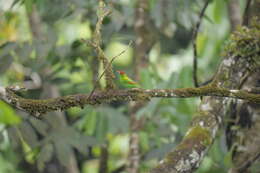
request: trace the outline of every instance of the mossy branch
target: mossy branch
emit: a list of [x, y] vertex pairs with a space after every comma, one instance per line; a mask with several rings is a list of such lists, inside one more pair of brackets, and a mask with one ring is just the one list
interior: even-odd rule
[[137, 88], [125, 90], [117, 90], [101, 91], [97, 91], [91, 94], [93, 95], [89, 99], [89, 94], [79, 94], [64, 96], [56, 98], [39, 100], [22, 98], [15, 93], [14, 87], [0, 87], [0, 99], [1, 99], [19, 109], [29, 113], [34, 116], [39, 118], [41, 115], [51, 111], [64, 110], [73, 107], [82, 107], [82, 108], [86, 105], [97, 105], [103, 103], [107, 103], [115, 101], [133, 101], [148, 100], [155, 97], [174, 98], [186, 98], [204, 96], [209, 96], [226, 97], [246, 100], [250, 102], [260, 104], [260, 94], [254, 94], [244, 90], [229, 90], [224, 88], [220, 88], [211, 86], [203, 86], [205, 87], [193, 88], [171, 89], [139, 89]]
[[[83, 40], [84, 41], [88, 44], [92, 46], [94, 48], [97, 55], [99, 61], [102, 62], [104, 68], [106, 68], [105, 71], [105, 77], [106, 85], [106, 89], [115, 89], [116, 86], [115, 86], [114, 82], [115, 76], [113, 72], [112, 66], [111, 64], [105, 55], [105, 54], [102, 48], [102, 37], [101, 33], [102, 25], [104, 18], [110, 14], [111, 12], [111, 11], [105, 8], [105, 4], [103, 0], [100, 0], [99, 3], [97, 15], [98, 16], [98, 20], [96, 24], [94, 33], [93, 34], [93, 38], [90, 42]], [[97, 82], [99, 82], [98, 80]]]

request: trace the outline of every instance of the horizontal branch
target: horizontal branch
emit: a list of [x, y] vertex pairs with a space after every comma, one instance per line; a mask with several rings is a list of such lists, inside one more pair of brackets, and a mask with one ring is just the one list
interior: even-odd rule
[[214, 87], [209, 85], [204, 87], [194, 88], [168, 89], [143, 89], [139, 88], [120, 90], [98, 91], [94, 92], [89, 99], [89, 94], [79, 94], [71, 95], [48, 99], [43, 99], [39, 100], [35, 99], [27, 99], [19, 96], [15, 93], [21, 89], [18, 87], [0, 87], [0, 99], [3, 100], [16, 108], [24, 111], [29, 113], [34, 116], [39, 118], [43, 114], [47, 112], [59, 110], [63, 110], [67, 109], [71, 107], [84, 107], [84, 105], [95, 105], [103, 103], [107, 103], [115, 101], [127, 101], [148, 100], [154, 97], [177, 98], [185, 98], [203, 96], [209, 96], [226, 97], [246, 100], [250, 102], [260, 104], [260, 94], [254, 94], [244, 90], [227, 90], [229, 89]]

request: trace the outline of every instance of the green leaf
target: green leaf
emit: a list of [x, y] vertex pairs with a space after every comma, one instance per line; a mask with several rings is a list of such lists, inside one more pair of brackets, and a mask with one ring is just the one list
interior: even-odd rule
[[[129, 125], [129, 121], [119, 110], [108, 107], [100, 107], [100, 109], [99, 110], [102, 115], [106, 116], [107, 120], [107, 127], [108, 125], [107, 133], [112, 133], [127, 132], [128, 130]], [[121, 123], [116, 123], [119, 122]]]
[[34, 148], [31, 147], [24, 138], [22, 134], [17, 127], [16, 130], [15, 130], [19, 139], [20, 146], [21, 146], [23, 151], [25, 160], [29, 163], [32, 164], [35, 162], [36, 158], [37, 155], [39, 151], [38, 148], [34, 147]]
[[30, 122], [37, 132], [44, 136], [47, 136], [48, 134], [48, 125], [42, 121], [34, 118], [29, 119]]
[[142, 149], [142, 151], [148, 151], [149, 149], [149, 134], [144, 132], [140, 132], [139, 135], [140, 141], [140, 145]]
[[158, 106], [162, 99], [160, 97], [159, 99], [155, 99], [151, 101], [144, 107], [143, 107], [137, 111], [136, 116], [137, 119], [139, 119], [143, 116], [149, 117], [153, 117], [151, 116], [154, 115], [155, 111], [157, 110]]
[[0, 73], [4, 73], [10, 66], [11, 65], [13, 60], [13, 56], [10, 54], [17, 46], [17, 44], [9, 42], [8, 43], [4, 43], [6, 44], [0, 46]]
[[90, 146], [97, 145], [97, 141], [92, 137], [83, 135], [81, 134], [73, 128], [72, 127], [64, 126], [66, 127], [61, 127], [56, 129], [53, 131], [51, 137], [48, 139], [54, 143], [55, 145], [55, 147], [57, 151], [57, 153], [60, 163], [64, 164], [68, 163], [67, 162], [66, 158], [62, 158], [64, 157], [64, 153], [67, 154], [74, 148], [75, 148], [81, 153], [86, 155], [88, 146]]
[[23, 140], [27, 143], [28, 143], [29, 146], [33, 148], [36, 146], [37, 146], [38, 142], [38, 138], [36, 133], [32, 126], [27, 122], [26, 121], [22, 122], [19, 126], [19, 130], [21, 130], [17, 132], [18, 134], [21, 133]]
[[33, 0], [25, 0], [25, 5], [27, 13], [31, 13], [32, 12], [33, 4]]
[[30, 64], [30, 66], [32, 62], [31, 55], [33, 50], [33, 46], [32, 44], [28, 42], [23, 42], [25, 43], [21, 43], [16, 47], [15, 52], [15, 56], [19, 57], [19, 62], [23, 64]]
[[96, 111], [92, 111], [90, 114], [86, 115], [84, 126], [85, 126], [86, 134], [91, 135], [93, 135], [95, 131], [97, 122], [97, 113]]
[[12, 127], [7, 129], [8, 133], [8, 137], [10, 138], [11, 143], [10, 143], [12, 148], [15, 148], [20, 147], [20, 138], [18, 134], [17, 133], [17, 129], [16, 127]]
[[22, 3], [23, 0], [14, 0], [12, 4], [11, 5], [11, 10], [16, 4], [21, 3]]
[[95, 132], [98, 141], [100, 141], [100, 142], [105, 140], [106, 134], [108, 130], [108, 120], [107, 116], [106, 116], [103, 114], [99, 113], [98, 116], [98, 121], [96, 129], [96, 134]]
[[142, 88], [153, 88], [153, 86], [151, 78], [152, 78], [150, 72], [146, 69], [142, 69], [141, 72], [141, 84]]
[[14, 163], [7, 158], [6, 157], [4, 154], [3, 156], [1, 152], [0, 154], [0, 172], [3, 173], [20, 173], [22, 172], [18, 171], [16, 166], [15, 163]]
[[214, 1], [213, 5], [214, 3], [213, 16], [214, 20], [216, 23], [220, 23], [223, 18], [226, 14], [227, 9], [226, 8], [226, 3], [222, 0], [217, 0], [219, 1]]
[[196, 41], [197, 47], [198, 57], [200, 57], [204, 51], [204, 50], [206, 46], [205, 46], [207, 43], [208, 38], [206, 34], [202, 33], [198, 33], [197, 39]]
[[224, 165], [228, 168], [233, 167], [232, 158], [234, 152], [235, 146], [234, 144], [229, 151], [225, 154], [224, 159]]
[[19, 124], [21, 121], [20, 117], [16, 115], [16, 113], [14, 111], [9, 105], [2, 101], [0, 101], [0, 123], [7, 124], [5, 125], [10, 125]]
[[69, 83], [70, 81], [68, 78], [58, 77], [51, 80], [52, 83], [58, 85], [56, 84], [60, 84]]
[[45, 165], [45, 163], [51, 160], [53, 153], [53, 145], [51, 144], [45, 144], [47, 145], [43, 146], [39, 154], [38, 153], [37, 164], [38, 168], [41, 172], [44, 169]]
[[64, 136], [62, 137], [63, 143], [64, 143], [68, 144], [74, 147], [83, 154], [86, 154], [86, 149], [88, 146], [92, 146], [97, 144], [97, 142], [93, 137], [87, 136], [81, 134], [73, 128], [69, 127], [65, 127], [59, 135]]
[[67, 144], [63, 142], [65, 141], [59, 141], [57, 140], [54, 142], [55, 146], [57, 157], [59, 161], [63, 166], [67, 166], [69, 163], [70, 157], [68, 156], [70, 156], [72, 152], [72, 148]]
[[77, 136], [79, 137], [74, 136], [76, 137], [72, 138], [71, 142], [70, 142], [72, 146], [76, 149], [82, 154], [87, 155], [87, 150], [88, 152], [87, 148], [90, 146], [93, 146], [98, 144], [97, 140], [93, 137], [80, 135], [78, 134]]

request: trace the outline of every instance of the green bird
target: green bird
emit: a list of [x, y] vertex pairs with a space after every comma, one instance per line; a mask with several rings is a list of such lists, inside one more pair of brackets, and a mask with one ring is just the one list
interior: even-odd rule
[[119, 76], [119, 80], [123, 87], [128, 88], [140, 88], [140, 85], [136, 82], [132, 80], [132, 79], [127, 76], [127, 74], [123, 71], [116, 71], [118, 72], [120, 77]]

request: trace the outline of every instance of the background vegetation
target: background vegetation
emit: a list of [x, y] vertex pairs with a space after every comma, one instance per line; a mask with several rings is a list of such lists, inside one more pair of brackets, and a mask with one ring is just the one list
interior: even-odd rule
[[[48, 98], [77, 93], [90, 93], [97, 77], [103, 70], [96, 60], [96, 55], [92, 48], [82, 44], [81, 39], [91, 39], [97, 22], [97, 11], [98, 1], [92, 0], [0, 0], [0, 85], [5, 86], [21, 84], [29, 88], [30, 92], [19, 93], [28, 98]], [[100, 171], [101, 160], [107, 157], [108, 172], [124, 172], [128, 162], [130, 128], [129, 104], [118, 102], [97, 107], [88, 106], [82, 109], [74, 108], [61, 112], [49, 113], [42, 121], [32, 117], [23, 112], [16, 111], [4, 102], [0, 101], [0, 172], [6, 173], [39, 172], [69, 172], [96, 173]], [[148, 6], [149, 28], [154, 36], [151, 47], [147, 53], [149, 66], [141, 69], [138, 81], [143, 88], [176, 88], [193, 86], [192, 73], [192, 31], [199, 18], [199, 14], [205, 2], [201, 0], [148, 0]], [[190, 99], [154, 99], [136, 112], [137, 119], [145, 119], [145, 124], [138, 130], [141, 162], [138, 168], [141, 173], [155, 166], [158, 161], [174, 146], [179, 143], [186, 130], [199, 102], [199, 97]], [[196, 42], [197, 46], [199, 67], [198, 71], [199, 83], [204, 82], [211, 78], [215, 71], [220, 60], [220, 54], [231, 31], [228, 3], [226, 0], [215, 0], [210, 2], [203, 19]], [[107, 2], [113, 11], [104, 21], [102, 28], [103, 46], [107, 57], [112, 58], [127, 48], [130, 41], [136, 39], [136, 32], [134, 28], [136, 20], [136, 8], [138, 1], [124, 0], [112, 0]], [[226, 147], [224, 135], [219, 135], [199, 169], [197, 173], [216, 172], [227, 172], [231, 162], [231, 157]], [[130, 46], [125, 53], [116, 59], [113, 64], [114, 70], [124, 70], [134, 79], [134, 65], [135, 51], [134, 46]], [[245, 8], [245, 1], [240, 0], [238, 4], [241, 11]], [[103, 78], [99, 84], [104, 87]]]

